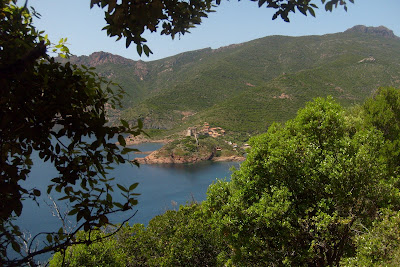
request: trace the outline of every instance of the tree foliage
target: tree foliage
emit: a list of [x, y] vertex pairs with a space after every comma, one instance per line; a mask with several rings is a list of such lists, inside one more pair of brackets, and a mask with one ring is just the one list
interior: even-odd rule
[[[65, 257], [63, 253], [56, 253], [50, 263], [50, 266], [58, 267], [59, 266], [78, 266], [93, 266], [116, 267], [121, 267], [125, 266], [125, 257], [127, 256], [118, 244], [116, 239], [108, 238], [102, 239], [108, 234], [104, 232], [97, 229], [97, 230], [92, 231], [90, 235], [86, 231], [81, 231], [76, 234], [76, 239], [85, 242], [90, 239], [91, 244], [81, 244], [70, 247], [66, 250]], [[95, 241], [100, 239], [100, 241]]]
[[363, 115], [366, 123], [375, 127], [381, 131], [386, 139], [385, 152], [388, 156], [388, 160], [387, 164], [391, 167], [393, 171], [399, 171], [400, 153], [400, 95], [399, 90], [391, 87], [381, 87], [375, 92], [374, 96], [366, 101], [363, 106]]
[[[175, 0], [137, 1], [126, 0], [122, 1], [112, 0], [91, 0], [90, 4], [91, 8], [95, 5], [105, 9], [105, 15], [106, 25], [103, 29], [107, 31], [107, 35], [112, 36], [118, 36], [117, 41], [124, 37], [128, 48], [133, 41], [136, 45], [139, 56], [144, 52], [148, 57], [151, 52], [149, 47], [145, 44], [146, 40], [142, 35], [145, 31], [157, 32], [158, 28], [162, 28], [161, 35], [169, 35], [173, 38], [177, 35], [183, 35], [197, 25], [201, 24], [203, 18], [207, 18], [209, 13], [214, 12], [213, 8], [221, 4], [221, 0], [203, 0], [179, 1]], [[315, 16], [314, 9], [318, 8], [315, 0], [251, 0], [257, 3], [259, 7], [265, 6], [277, 10], [271, 19], [281, 17], [284, 21], [289, 22], [290, 13], [295, 13], [296, 10], [306, 16], [308, 14]], [[343, 6], [346, 11], [348, 2], [354, 3], [354, 0], [320, 0], [324, 6], [326, 11], [330, 11], [339, 6]]]
[[366, 122], [372, 125], [381, 131], [384, 135], [385, 139], [392, 141], [400, 139], [400, 97], [399, 90], [391, 87], [381, 87], [375, 92], [373, 97], [368, 99], [363, 106], [363, 108], [365, 111], [365, 118]]
[[[72, 235], [80, 229], [88, 230], [108, 224], [108, 215], [115, 212], [131, 209], [137, 201], [131, 191], [135, 188], [135, 184], [128, 188], [120, 187], [126, 199], [121, 203], [113, 201], [111, 194], [113, 190], [112, 179], [106, 176], [108, 168], [112, 168], [112, 164], [125, 162], [123, 155], [132, 149], [118, 146], [110, 139], [116, 137], [123, 142], [122, 134], [127, 133], [137, 135], [141, 133], [141, 127], [131, 127], [123, 121], [121, 126], [107, 126], [107, 110], [118, 106], [123, 93], [122, 89], [112, 89], [113, 85], [97, 75], [92, 69], [69, 64], [60, 64], [46, 53], [53, 46], [42, 32], [38, 32], [32, 24], [32, 15], [39, 16], [33, 11], [31, 15], [26, 7], [17, 7], [15, 1], [2, 0], [0, 4], [0, 91], [0, 176], [0, 253], [2, 265], [15, 265], [32, 260], [33, 256], [42, 253], [62, 249], [75, 242]], [[29, 178], [30, 170], [33, 164], [32, 156], [36, 152], [42, 160], [51, 162], [60, 174], [51, 180], [46, 193], [54, 191], [60, 193], [60, 200], [65, 200], [71, 204], [70, 216], [74, 215], [79, 225], [73, 233], [66, 233], [62, 228], [56, 233], [45, 233], [47, 239], [46, 245], [37, 251], [28, 250], [27, 254], [22, 254], [21, 245], [22, 233], [12, 220], [21, 215], [24, 199], [35, 199], [44, 193], [35, 188], [25, 188], [21, 183]], [[11, 259], [7, 253], [11, 247], [21, 255], [21, 259]], [[54, 49], [69, 52], [62, 43], [54, 46]]]
[[363, 233], [355, 237], [355, 243], [357, 247], [355, 256], [344, 259], [341, 263], [342, 266], [399, 266], [400, 262], [400, 212], [388, 209], [384, 209], [379, 212], [377, 217], [374, 221], [369, 229], [361, 229]]
[[[220, 180], [210, 186], [207, 199], [203, 203], [180, 207], [179, 211], [169, 211], [152, 219], [146, 228], [142, 225], [125, 226], [118, 234], [107, 242], [117, 242], [125, 259], [124, 266], [339, 266], [397, 266], [400, 261], [399, 255], [400, 243], [399, 224], [400, 196], [397, 171], [390, 166], [387, 144], [390, 140], [385, 138], [383, 132], [370, 124], [369, 120], [384, 122], [381, 111], [368, 116], [367, 106], [381, 105], [379, 99], [389, 91], [397, 98], [400, 91], [392, 88], [381, 88], [375, 98], [347, 112], [331, 98], [326, 99], [318, 98], [299, 111], [297, 117], [283, 125], [274, 124], [266, 133], [252, 139], [252, 148], [240, 169], [235, 171], [230, 182]], [[68, 261], [74, 262], [82, 256], [81, 248], [76, 247], [70, 250]], [[53, 263], [61, 254], [52, 259]], [[94, 247], [85, 250], [93, 251]], [[101, 252], [98, 248], [95, 255]]]
[[[154, 217], [146, 228], [141, 224], [136, 224], [132, 226], [124, 225], [120, 231], [112, 238], [101, 241], [101, 244], [95, 244], [88, 246], [80, 245], [69, 248], [67, 252], [65, 261], [68, 266], [95, 266], [99, 265], [122, 266], [217, 266], [219, 262], [218, 255], [223, 255], [227, 254], [228, 249], [221, 236], [216, 233], [213, 228], [207, 221], [200, 204], [192, 204], [188, 206], [181, 206], [178, 211], [168, 211], [164, 214]], [[62, 258], [62, 253], [58, 253], [50, 260], [50, 266], [58, 266]], [[104, 233], [99, 232], [98, 235], [104, 235]], [[110, 248], [114, 246], [114, 251]]]
[[381, 132], [373, 127], [367, 127], [357, 130], [347, 120], [341, 107], [330, 99], [317, 99], [298, 112], [296, 119], [287, 122], [284, 126], [274, 125], [266, 133], [251, 140], [252, 149], [240, 169], [233, 174], [231, 182], [219, 182], [211, 186], [205, 204], [221, 233], [226, 236], [233, 248], [230, 260], [234, 263], [249, 262], [256, 264], [314, 265], [318, 266], [337, 265], [343, 256], [350, 255], [354, 250], [352, 240], [359, 225], [369, 226], [380, 208], [399, 204], [399, 190], [393, 186], [396, 179], [388, 167], [386, 158], [383, 152], [385, 141]]

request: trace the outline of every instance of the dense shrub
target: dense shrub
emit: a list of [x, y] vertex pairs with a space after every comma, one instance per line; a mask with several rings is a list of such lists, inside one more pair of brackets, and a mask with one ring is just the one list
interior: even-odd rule
[[[250, 151], [245, 162], [233, 174], [230, 182], [218, 181], [209, 187], [207, 199], [202, 203], [183, 206], [177, 211], [169, 211], [152, 219], [147, 227], [141, 225], [125, 226], [113, 238], [91, 246], [77, 246], [67, 251], [66, 262], [72, 266], [83, 264], [87, 266], [99, 265], [150, 266], [324, 266], [332, 265], [357, 266], [398, 266], [400, 262], [400, 220], [399, 161], [394, 160], [399, 155], [395, 148], [399, 139], [400, 120], [396, 119], [397, 106], [400, 106], [400, 91], [390, 88], [380, 90], [373, 100], [367, 101], [365, 105], [346, 111], [331, 98], [326, 99], [318, 98], [299, 111], [297, 117], [283, 125], [275, 124], [270, 127], [268, 132], [252, 139]], [[52, 261], [52, 265], [61, 263], [61, 254], [57, 254]], [[190, 145], [193, 141], [187, 137], [182, 143]], [[213, 139], [203, 138], [203, 142], [218, 142]]]
[[[54, 255], [50, 262], [51, 267], [56, 267], [64, 265], [73, 267], [88, 266], [108, 266], [112, 267], [125, 266], [125, 254], [118, 244], [117, 240], [113, 238], [108, 238], [95, 242], [89, 245], [84, 244], [76, 245], [68, 248], [65, 252], [65, 258], [63, 253], [59, 252]], [[106, 235], [105, 231], [95, 230], [90, 233], [82, 231], [78, 232], [76, 239], [79, 240], [95, 240]]]
[[383, 134], [372, 126], [367, 125], [356, 131], [345, 116], [343, 109], [331, 99], [318, 98], [299, 111], [297, 117], [282, 126], [276, 124], [270, 127], [268, 132], [251, 140], [252, 149], [239, 170], [234, 173], [230, 182], [218, 182], [210, 187], [207, 200], [204, 204], [216, 226], [232, 248], [227, 264], [280, 265], [309, 265], [324, 266], [338, 264], [342, 257], [353, 254], [355, 250], [352, 239], [356, 236], [356, 225], [370, 226], [380, 208], [399, 204], [399, 192], [393, 185], [397, 179], [388, 168], [386, 155], [382, 152], [386, 146]]

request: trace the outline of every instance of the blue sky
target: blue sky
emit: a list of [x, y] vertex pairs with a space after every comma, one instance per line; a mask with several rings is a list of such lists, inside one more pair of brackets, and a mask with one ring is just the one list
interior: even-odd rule
[[[216, 12], [210, 14], [208, 18], [204, 19], [202, 24], [180, 38], [173, 40], [168, 36], [161, 36], [157, 33], [146, 34], [145, 37], [154, 54], [147, 58], [146, 56], [138, 57], [135, 44], [126, 49], [124, 40], [115, 42], [115, 38], [107, 37], [106, 32], [101, 30], [105, 25], [104, 12], [95, 6], [92, 10], [89, 6], [90, 0], [30, 0], [29, 5], [33, 6], [43, 17], [39, 20], [34, 20], [37, 28], [45, 31], [53, 42], [57, 42], [61, 38], [68, 37], [68, 46], [74, 55], [88, 55], [97, 51], [104, 51], [119, 55], [136, 60], [155, 60], [184, 52], [208, 47], [215, 48], [231, 44], [244, 42], [271, 35], [286, 35], [290, 36], [313, 35], [320, 35], [330, 33], [341, 32], [355, 25], [378, 26], [383, 25], [394, 31], [395, 35], [400, 36], [400, 21], [399, 17], [400, 5], [400, 0], [355, 0], [355, 4], [349, 3], [347, 12], [340, 8], [331, 12], [325, 12], [321, 6], [315, 18], [310, 16], [306, 17], [299, 12], [290, 15], [291, 23], [284, 22], [280, 19], [271, 20], [274, 11], [263, 7], [259, 9], [257, 3], [246, 0], [239, 1], [234, 0], [228, 1], [222, 0], [220, 6], [215, 8]], [[314, 3], [320, 4], [319, 0]]]

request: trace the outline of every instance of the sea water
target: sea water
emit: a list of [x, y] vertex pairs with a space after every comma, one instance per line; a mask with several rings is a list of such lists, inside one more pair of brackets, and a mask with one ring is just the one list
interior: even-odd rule
[[[131, 210], [110, 216], [111, 221], [115, 223], [123, 222], [136, 212], [135, 216], [128, 222], [132, 224], [137, 223], [147, 224], [154, 216], [159, 215], [170, 209], [178, 209], [182, 205], [194, 200], [199, 202], [205, 200], [208, 187], [217, 179], [230, 179], [232, 167], [239, 168], [240, 162], [215, 162], [207, 161], [193, 164], [173, 164], [141, 165], [137, 167], [129, 163], [117, 165], [114, 170], [110, 172], [110, 177], [115, 177], [115, 182], [127, 186], [136, 182], [140, 183], [134, 192], [140, 194], [137, 198], [139, 203]], [[62, 225], [60, 219], [55, 215], [53, 203], [46, 193], [50, 179], [57, 176], [57, 172], [50, 162], [42, 162], [37, 155], [33, 155], [34, 164], [28, 179], [24, 184], [24, 188], [36, 188], [42, 191], [42, 196], [38, 199], [38, 204], [30, 200], [23, 201], [23, 214], [16, 220], [23, 231], [32, 236], [40, 232], [46, 232], [57, 231]], [[148, 143], [133, 146], [142, 151], [151, 151], [160, 148], [163, 144], [153, 143]], [[68, 212], [69, 207], [64, 203], [57, 203], [61, 212]], [[130, 158], [146, 156], [142, 154], [130, 154]], [[55, 201], [57, 197], [54, 191], [50, 195]], [[74, 225], [76, 220], [72, 217], [69, 225]], [[118, 200], [118, 195], [113, 196]], [[39, 257], [42, 261], [44, 257]]]

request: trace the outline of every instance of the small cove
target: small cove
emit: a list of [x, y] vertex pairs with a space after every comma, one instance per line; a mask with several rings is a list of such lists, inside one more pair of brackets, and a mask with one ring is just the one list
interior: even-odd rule
[[[114, 170], [110, 172], [110, 177], [115, 177], [117, 183], [127, 186], [135, 182], [140, 183], [134, 192], [142, 194], [137, 198], [139, 202], [135, 209], [126, 212], [113, 215], [110, 219], [113, 223], [118, 223], [123, 221], [137, 211], [136, 215], [129, 221], [130, 224], [139, 223], [147, 225], [150, 220], [155, 216], [162, 214], [167, 210], [172, 209], [178, 209], [179, 205], [183, 205], [193, 200], [197, 201], [201, 201], [205, 200], [208, 186], [218, 179], [230, 179], [231, 167], [239, 168], [240, 163], [236, 162], [217, 162], [207, 161], [194, 164], [176, 164], [140, 165], [139, 168], [130, 164], [121, 164], [116, 166]], [[39, 206], [31, 200], [24, 201], [24, 205], [22, 215], [18, 218], [17, 222], [23, 231], [28, 231], [33, 236], [40, 232], [57, 231], [61, 225], [61, 221], [52, 214], [52, 210], [45, 202], [51, 205], [51, 202], [45, 193], [47, 188], [48, 181], [58, 174], [50, 162], [41, 162], [37, 155], [33, 155], [34, 166], [28, 179], [24, 184], [28, 189], [34, 187], [42, 191], [42, 195], [39, 200]], [[163, 144], [155, 143], [146, 143], [132, 146], [142, 151], [151, 151], [160, 148]], [[132, 159], [136, 157], [144, 157], [144, 154], [132, 154], [128, 156]], [[67, 210], [65, 204], [60, 204], [61, 210]], [[75, 219], [71, 218], [72, 224], [75, 224]], [[56, 197], [52, 191], [51, 195], [56, 199]], [[46, 258], [38, 257], [41, 261]], [[118, 199], [118, 195], [114, 195], [115, 199]]]

